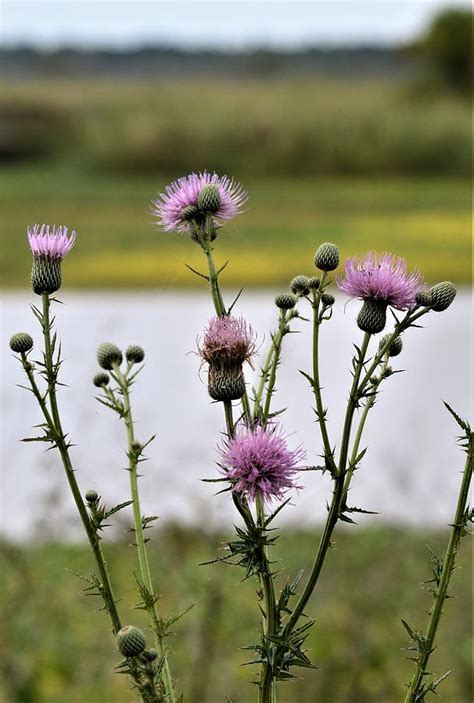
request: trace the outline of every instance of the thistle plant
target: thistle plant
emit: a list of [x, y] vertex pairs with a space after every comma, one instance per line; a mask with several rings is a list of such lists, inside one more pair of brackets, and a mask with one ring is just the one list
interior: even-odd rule
[[[41, 328], [43, 345], [39, 358], [30, 358], [35, 347], [32, 335], [26, 332], [15, 333], [10, 340], [10, 348], [17, 356], [28, 382], [25, 388], [32, 393], [42, 414], [42, 421], [38, 426], [40, 434], [22, 441], [46, 443], [51, 449], [57, 450], [95, 562], [95, 571], [89, 576], [80, 578], [86, 583], [85, 594], [99, 597], [109, 617], [112, 632], [117, 638], [118, 649], [125, 658], [117, 667], [118, 672], [127, 674], [144, 703], [161, 703], [175, 700], [167, 675], [168, 671], [164, 654], [159, 659], [155, 650], [147, 650], [144, 636], [138, 628], [123, 625], [109, 570], [102, 547], [102, 534], [109, 518], [130, 504], [134, 499], [108, 508], [95, 490], [87, 491], [83, 500], [71, 454], [72, 443], [62, 424], [58, 395], [60, 370], [62, 365], [61, 346], [54, 328], [55, 319], [51, 312], [52, 305], [61, 302], [52, 296], [61, 286], [61, 262], [75, 243], [76, 234], [61, 226], [35, 225], [26, 231], [33, 258], [31, 280], [33, 292], [41, 297], [41, 306], [32, 305], [32, 311]], [[102, 353], [102, 368], [113, 370], [121, 360], [121, 352], [110, 344]], [[106, 388], [110, 376], [104, 370], [93, 379], [96, 386]], [[143, 449], [139, 448], [129, 458], [135, 467]], [[123, 377], [124, 390], [128, 393], [129, 378]], [[137, 360], [137, 351], [135, 347], [128, 357]], [[128, 419], [127, 407], [125, 399], [125, 415]], [[141, 594], [145, 594], [145, 584]], [[163, 678], [163, 691], [160, 682]]]
[[[411, 640], [411, 644], [408, 648], [411, 654], [410, 658], [416, 666], [411, 681], [408, 685], [405, 703], [423, 703], [428, 693], [436, 694], [440, 684], [450, 675], [450, 671], [436, 677], [430, 674], [428, 667], [430, 657], [435, 648], [434, 644], [446, 600], [450, 597], [448, 590], [455, 567], [455, 562], [462, 538], [467, 535], [469, 526], [474, 521], [474, 514], [468, 503], [473, 468], [474, 448], [474, 435], [468, 422], [460, 418], [446, 402], [446, 407], [456, 421], [462, 433], [458, 440], [467, 455], [462, 476], [456, 509], [445, 554], [441, 560], [430, 548], [432, 571], [432, 578], [423, 585], [432, 594], [433, 602], [429, 614], [429, 622], [424, 633], [412, 628], [404, 619], [402, 622]], [[443, 285], [442, 291], [449, 290]], [[435, 290], [441, 290], [439, 286]]]
[[[208, 283], [216, 316], [209, 324], [200, 354], [209, 367], [209, 392], [212, 399], [223, 404], [227, 434], [220, 448], [219, 478], [210, 480], [223, 482], [243, 520], [243, 525], [236, 528], [237, 537], [227, 544], [227, 553], [215, 561], [237, 564], [244, 568], [246, 577], [257, 576], [261, 616], [261, 640], [247, 648], [256, 654], [251, 663], [260, 665], [260, 675], [257, 681], [259, 703], [276, 703], [277, 682], [294, 678], [294, 667], [314, 668], [303, 646], [313, 622], [306, 610], [317, 584], [330, 548], [335, 529], [340, 522], [353, 524], [355, 514], [372, 512], [347, 503], [351, 484], [366, 452], [361, 446], [367, 420], [383, 383], [397, 372], [390, 364], [403, 350], [402, 338], [409, 329], [419, 327], [419, 319], [431, 311], [442, 312], [453, 302], [456, 292], [452, 282], [442, 282], [427, 290], [418, 271], [409, 272], [405, 260], [389, 254], [369, 253], [363, 257], [347, 259], [344, 276], [336, 279], [340, 292], [363, 301], [356, 323], [363, 336], [355, 345], [351, 366], [352, 377], [341, 435], [337, 442], [330, 434], [319, 364], [321, 331], [334, 314], [337, 298], [328, 290], [333, 282], [330, 276], [339, 267], [340, 257], [336, 244], [325, 242], [318, 247], [314, 260], [316, 271], [311, 275], [296, 275], [290, 283], [290, 290], [279, 294], [275, 300], [278, 318], [254, 388], [247, 389], [242, 362], [251, 361], [254, 350], [247, 341], [247, 353], [242, 354], [233, 341], [236, 329], [249, 328], [242, 318], [233, 318], [233, 310], [240, 295], [227, 308], [220, 285], [220, 277], [226, 265], [216, 268], [213, 252], [222, 222], [239, 213], [246, 196], [242, 188], [228, 178], [204, 173], [181, 178], [166, 189], [153, 204], [161, 228], [189, 234], [202, 250], [207, 262], [207, 272], [192, 271]], [[302, 470], [328, 472], [332, 482], [332, 496], [327, 505], [328, 512], [310, 572], [304, 581], [302, 571], [285, 583], [278, 594], [271, 552], [276, 539], [272, 520], [290, 503], [285, 492], [297, 486], [297, 473]], [[302, 467], [304, 453], [301, 447], [290, 449], [276, 417], [283, 411], [273, 409], [278, 370], [281, 362], [285, 338], [294, 331], [295, 321], [309, 322], [302, 314], [304, 305], [309, 309], [312, 326], [312, 372], [301, 371], [313, 393], [315, 414], [320, 436], [322, 461]], [[227, 383], [225, 391], [217, 393], [213, 389], [218, 367], [225, 370]], [[389, 312], [393, 324], [381, 339], [375, 336], [386, 329]]]

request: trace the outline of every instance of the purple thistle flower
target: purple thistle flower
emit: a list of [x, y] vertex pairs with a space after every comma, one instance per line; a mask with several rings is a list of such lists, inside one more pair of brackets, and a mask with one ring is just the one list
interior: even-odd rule
[[293, 450], [288, 449], [285, 439], [276, 428], [266, 429], [259, 427], [249, 429], [241, 427], [235, 437], [226, 440], [224, 444], [220, 449], [221, 466], [226, 475], [233, 484], [232, 490], [253, 500], [260, 494], [266, 502], [272, 499], [281, 500], [288, 489], [298, 487], [294, 480], [298, 462], [304, 459], [304, 451], [300, 448]]
[[418, 270], [408, 274], [406, 260], [387, 253], [381, 255], [370, 251], [364, 258], [353, 257], [346, 260], [344, 279], [338, 278], [337, 283], [341, 291], [352, 297], [359, 298], [365, 301], [371, 300], [381, 302], [400, 310], [407, 310], [415, 306], [415, 295], [422, 287], [422, 277]]
[[214, 316], [209, 322], [204, 334], [203, 344], [199, 348], [200, 354], [204, 360], [212, 366], [217, 367], [242, 365], [246, 361], [250, 362], [252, 356], [255, 352], [255, 335], [251, 326], [243, 317], [233, 317], [229, 315]]
[[36, 225], [27, 228], [27, 234], [30, 247], [34, 257], [45, 257], [51, 259], [62, 260], [73, 246], [76, 236], [75, 230], [68, 235], [68, 228], [64, 226]]
[[212, 214], [217, 220], [229, 220], [241, 212], [241, 208], [248, 197], [242, 186], [227, 176], [219, 176], [215, 173], [210, 174], [205, 171], [201, 173], [192, 173], [188, 176], [182, 177], [165, 188], [165, 193], [160, 193], [158, 198], [153, 203], [153, 213], [158, 216], [158, 224], [166, 231], [176, 230], [182, 232], [191, 231], [192, 227], [191, 222], [183, 217], [183, 209], [191, 207], [198, 208], [199, 195], [204, 186], [212, 185], [218, 189], [220, 200], [219, 208]]

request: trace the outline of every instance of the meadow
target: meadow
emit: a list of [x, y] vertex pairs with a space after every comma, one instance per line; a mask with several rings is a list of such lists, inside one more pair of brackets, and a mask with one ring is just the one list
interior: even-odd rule
[[310, 270], [313, 251], [322, 240], [337, 242], [343, 254], [375, 248], [394, 251], [422, 269], [429, 281], [449, 278], [463, 284], [471, 281], [471, 188], [470, 184], [471, 146], [469, 104], [451, 96], [425, 94], [414, 85], [388, 80], [331, 81], [311, 78], [289, 80], [134, 82], [41, 80], [2, 84], [0, 115], [9, 141], [1, 144], [0, 201], [3, 221], [0, 272], [3, 286], [23, 286], [29, 266], [29, 255], [22, 238], [27, 223], [47, 221], [67, 223], [80, 233], [75, 256], [64, 266], [69, 285], [79, 287], [152, 287], [193, 286], [198, 282], [183, 265], [199, 266], [201, 253], [182, 236], [153, 231], [150, 200], [174, 177], [205, 168], [234, 175], [250, 193], [247, 211], [229, 226], [219, 244], [219, 257], [232, 260], [224, 278], [227, 286], [282, 286], [297, 273]]
[[[339, 531], [322, 578], [309, 608], [316, 621], [307, 644], [318, 670], [304, 671], [299, 679], [281, 688], [281, 702], [395, 703], [403, 699], [403, 683], [409, 679], [412, 668], [407, 638], [399, 618], [423, 629], [431, 595], [419, 585], [430, 578], [429, 555], [426, 544], [441, 553], [448, 536], [443, 532], [423, 533], [386, 527], [364, 528], [359, 526]], [[70, 571], [88, 574], [92, 563], [85, 547], [38, 542], [34, 547], [0, 546], [4, 583], [0, 596], [4, 620], [0, 641], [0, 699], [13, 703], [121, 703], [129, 699], [126, 682], [112, 671], [118, 660], [111, 635], [106, 634], [106, 617], [92, 598], [81, 595], [81, 581]], [[252, 654], [239, 648], [257, 641], [256, 623], [255, 580], [241, 582], [242, 572], [228, 565], [196, 565], [214, 557], [224, 537], [170, 526], [153, 535], [151, 556], [155, 581], [162, 596], [159, 603], [161, 613], [179, 612], [194, 603], [194, 608], [173, 627], [176, 634], [171, 640], [173, 670], [187, 701], [214, 703], [232, 698], [236, 703], [252, 703], [256, 689], [248, 682], [252, 667], [242, 666]], [[454, 669], [440, 690], [440, 700], [449, 703], [468, 702], [471, 698], [470, 618], [465, 616], [470, 604], [469, 545], [463, 541], [451, 589], [454, 598], [447, 603], [430, 669], [438, 674]], [[129, 590], [134, 556], [124, 529], [123, 540], [104, 546], [116, 583], [125, 619], [144, 626], [143, 612], [132, 609], [137, 596]], [[283, 554], [286, 568], [279, 577], [279, 587], [303, 565], [308, 567], [317, 536], [306, 531], [283, 534], [275, 549], [276, 560]]]

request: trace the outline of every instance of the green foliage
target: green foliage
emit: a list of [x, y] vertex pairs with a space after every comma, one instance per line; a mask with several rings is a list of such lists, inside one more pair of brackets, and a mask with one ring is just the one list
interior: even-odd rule
[[[321, 667], [310, 675], [281, 686], [284, 703], [331, 700], [376, 703], [401, 700], [404, 693], [402, 682], [408, 680], [413, 666], [400, 655], [407, 642], [407, 634], [400, 624], [402, 614], [421, 614], [428, 608], [427, 593], [415, 586], [426, 579], [426, 541], [438, 555], [445, 549], [446, 533], [409, 532], [378, 526], [374, 528], [340, 531], [310, 607], [316, 621], [306, 640], [307, 655]], [[112, 675], [117, 662], [114, 637], [104, 635], [98, 647], [96, 633], [107, 630], [107, 614], [93, 611], [91, 599], [81, 597], [81, 585], [63, 566], [86, 574], [91, 561], [85, 546], [37, 543], [33, 546], [21, 547], [4, 544], [0, 547], [3, 583], [0, 598], [3, 625], [0, 632], [0, 699], [13, 703], [110, 703], [129, 699], [127, 678]], [[226, 696], [240, 703], [254, 703], [255, 687], [248, 683], [248, 668], [239, 666], [248, 660], [248, 653], [237, 648], [258, 639], [254, 581], [241, 582], [242, 571], [217, 565], [196, 568], [196, 564], [213, 558], [218, 543], [229, 535], [207, 535], [171, 527], [158, 533], [151, 543], [151, 563], [164, 612], [180, 612], [195, 600], [196, 604], [183, 621], [175, 623], [176, 636], [166, 640], [173, 653], [177, 677], [188, 701], [226, 701]], [[453, 671], [440, 690], [445, 701], [471, 700], [471, 664], [470, 623], [465, 614], [470, 602], [470, 550], [461, 548], [452, 581], [456, 599], [451, 601], [430, 666], [432, 671]], [[277, 577], [277, 594], [283, 614], [286, 600], [302, 586], [292, 581], [303, 564], [307, 574], [319, 535], [306, 532], [285, 533], [272, 549], [277, 560], [284, 553], [287, 570]], [[125, 532], [124, 542], [104, 546], [124, 613], [151, 638], [151, 633], [146, 628], [146, 613], [133, 609], [137, 594], [128, 577], [135, 564], [133, 550], [125, 548], [129, 538]], [[232, 607], [225, 607], [224, 601], [232, 596]]]
[[422, 51], [433, 69], [442, 81], [450, 88], [469, 96], [472, 90], [473, 74], [473, 23], [474, 15], [472, 10], [460, 8], [446, 9], [436, 17], [421, 45]]

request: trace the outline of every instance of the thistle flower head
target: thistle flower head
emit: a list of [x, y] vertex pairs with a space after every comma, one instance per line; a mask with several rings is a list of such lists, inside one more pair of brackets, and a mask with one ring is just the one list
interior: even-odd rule
[[37, 224], [27, 228], [27, 234], [29, 243], [33, 256], [38, 257], [45, 257], [49, 259], [53, 259], [62, 260], [70, 250], [74, 244], [76, 234], [74, 230], [68, 235], [68, 228], [64, 226], [37, 225]]
[[160, 193], [158, 198], [153, 203], [153, 212], [158, 218], [158, 224], [166, 231], [174, 231], [187, 232], [192, 230], [192, 220], [209, 212], [218, 220], [229, 220], [241, 212], [242, 206], [247, 199], [247, 194], [242, 187], [231, 178], [204, 171], [203, 173], [194, 173], [180, 178], [166, 187], [164, 193]]
[[345, 278], [339, 278], [337, 282], [340, 290], [352, 297], [359, 298], [365, 301], [379, 301], [400, 310], [406, 310], [414, 307], [416, 293], [422, 288], [422, 278], [418, 271], [408, 273], [406, 261], [402, 258], [397, 258], [393, 255], [386, 253], [382, 255], [370, 251], [364, 258], [353, 257], [346, 261], [345, 270]]
[[252, 356], [255, 352], [255, 335], [251, 326], [241, 317], [233, 317], [229, 315], [214, 316], [209, 322], [204, 334], [204, 338], [199, 350], [201, 357], [212, 366], [217, 367], [237, 366], [241, 365], [246, 361], [250, 362]]
[[220, 463], [226, 475], [233, 484], [233, 491], [253, 500], [260, 494], [266, 502], [272, 499], [281, 500], [287, 490], [297, 486], [294, 479], [298, 462], [304, 458], [304, 453], [302, 449], [290, 450], [287, 446], [286, 441], [276, 427], [264, 429], [260, 426], [253, 429], [240, 428], [234, 437], [227, 440], [220, 448]]

